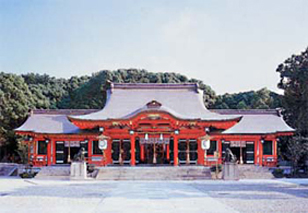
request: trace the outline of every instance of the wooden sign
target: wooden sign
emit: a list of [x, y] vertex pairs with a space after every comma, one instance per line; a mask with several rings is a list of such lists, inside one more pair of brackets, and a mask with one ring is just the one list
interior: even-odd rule
[[230, 141], [230, 147], [246, 147], [246, 141]]

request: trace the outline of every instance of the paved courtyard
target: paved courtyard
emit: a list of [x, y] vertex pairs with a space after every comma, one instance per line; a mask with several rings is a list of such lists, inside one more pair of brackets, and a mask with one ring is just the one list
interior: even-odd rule
[[2, 178], [0, 181], [0, 213], [14, 212], [49, 213], [49, 212], [64, 213], [72, 213], [81, 212], [92, 213], [96, 212], [113, 213], [123, 212], [127, 213], [134, 212], [144, 212], [148, 213], [155, 212], [159, 213], [166, 212], [172, 212], [176, 213], [185, 212], [193, 213], [208, 212], [297, 212], [308, 212], [308, 180], [300, 185], [296, 183], [296, 180], [281, 181], [277, 180], [245, 180], [236, 182], [214, 181], [74, 181], [6, 179]]

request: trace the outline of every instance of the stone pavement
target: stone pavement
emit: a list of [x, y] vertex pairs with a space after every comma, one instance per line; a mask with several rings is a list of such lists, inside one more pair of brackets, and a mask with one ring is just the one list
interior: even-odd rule
[[228, 181], [214, 181], [210, 180], [204, 181], [96, 181], [35, 180], [31, 179], [27, 180], [2, 178], [0, 181], [0, 213], [15, 212], [47, 213], [52, 212], [60, 213], [79, 212], [93, 213], [98, 212], [111, 213], [126, 212], [124, 213], [137, 212], [177, 212], [175, 213], [187, 212], [191, 213], [198, 212], [290, 212], [308, 212], [308, 188], [294, 183], [272, 180], [262, 180]]

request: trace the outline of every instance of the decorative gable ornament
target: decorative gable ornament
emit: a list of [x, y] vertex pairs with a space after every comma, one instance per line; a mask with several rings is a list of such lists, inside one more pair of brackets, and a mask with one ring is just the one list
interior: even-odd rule
[[147, 108], [158, 108], [162, 106], [162, 104], [155, 100], [151, 100], [153, 101], [149, 102], [146, 104]]

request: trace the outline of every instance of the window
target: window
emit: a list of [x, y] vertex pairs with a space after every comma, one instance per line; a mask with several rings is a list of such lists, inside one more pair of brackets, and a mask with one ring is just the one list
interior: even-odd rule
[[207, 154], [210, 155], [214, 155], [214, 152], [217, 151], [217, 141], [210, 141], [210, 147], [207, 151]]
[[273, 153], [272, 145], [272, 141], [264, 141], [263, 146], [263, 155], [272, 155]]
[[38, 151], [37, 149], [37, 154], [42, 155], [46, 155], [47, 153], [47, 145], [46, 141], [38, 141], [37, 143], [37, 147]]
[[92, 148], [94, 156], [95, 154], [100, 155], [104, 154], [102, 153], [104, 152], [100, 149], [99, 148], [99, 141], [93, 141], [92, 144]]

